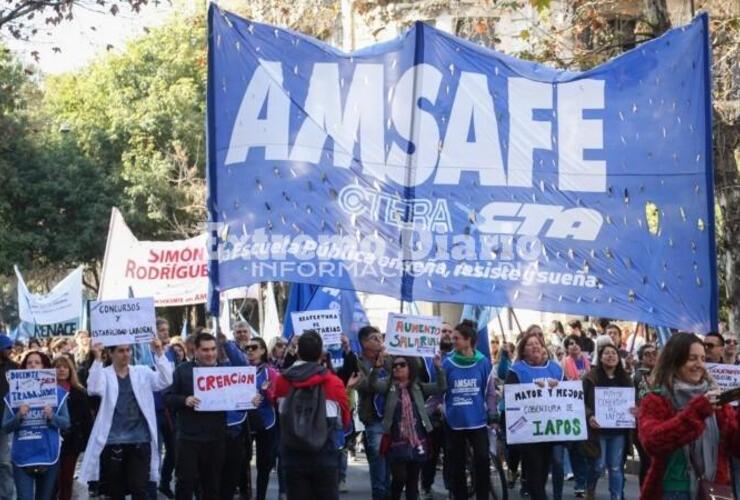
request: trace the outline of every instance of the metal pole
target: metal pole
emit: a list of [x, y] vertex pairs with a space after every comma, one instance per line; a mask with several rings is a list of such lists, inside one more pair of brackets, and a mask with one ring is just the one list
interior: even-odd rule
[[514, 319], [520, 334], [523, 332], [523, 331], [517, 317], [515, 312], [513, 308], [509, 308]]
[[500, 313], [499, 308], [496, 308], [496, 312], [499, 325], [502, 335], [502, 340], [505, 344], [507, 342], [506, 337], [504, 326], [502, 321], [500, 317]]

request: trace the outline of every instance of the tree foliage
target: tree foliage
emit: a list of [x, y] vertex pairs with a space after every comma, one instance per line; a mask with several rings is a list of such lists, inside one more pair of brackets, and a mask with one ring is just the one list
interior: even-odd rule
[[96, 7], [106, 9], [111, 15], [117, 15], [120, 10], [121, 6], [127, 5], [135, 12], [139, 12], [142, 7], [147, 4], [149, 0], [4, 0], [0, 5], [0, 30], [5, 29], [16, 38], [24, 38], [30, 35], [35, 35], [39, 28], [36, 19], [43, 18], [44, 24], [53, 26], [73, 19], [75, 8], [89, 8]]
[[137, 234], [144, 237], [167, 238], [188, 236], [197, 232], [204, 217], [204, 181], [205, 141], [204, 134], [205, 100], [205, 29], [202, 18], [188, 19], [178, 17], [163, 27], [129, 44], [122, 54], [108, 56], [77, 73], [51, 78], [46, 85], [45, 109], [58, 126], [67, 125], [76, 143], [90, 161], [109, 176], [117, 191], [117, 201]]

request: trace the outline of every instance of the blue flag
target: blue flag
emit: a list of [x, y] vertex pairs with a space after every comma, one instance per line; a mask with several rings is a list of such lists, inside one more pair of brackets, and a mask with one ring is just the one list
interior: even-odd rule
[[208, 152], [208, 203], [212, 252], [209, 275], [216, 291], [267, 281], [286, 281], [382, 294], [407, 301], [448, 301], [620, 318], [704, 332], [717, 324], [716, 256], [714, 234], [710, 86], [706, 15], [584, 73], [564, 71], [506, 56], [417, 22], [400, 38], [348, 54], [302, 34], [248, 21], [210, 4], [207, 118]]
[[672, 334], [670, 328], [660, 326], [656, 327], [657, 335], [657, 345], [658, 349], [662, 350], [670, 338]]
[[284, 318], [284, 337], [289, 340], [294, 334], [291, 316], [291, 312], [332, 309], [339, 309], [343, 333], [348, 336], [352, 350], [359, 353], [360, 347], [357, 335], [360, 328], [369, 323], [365, 310], [358, 298], [356, 292], [352, 290], [341, 290], [324, 287], [315, 287], [293, 283], [290, 290]]
[[476, 349], [481, 352], [484, 356], [490, 358], [490, 349], [488, 331], [488, 326], [493, 314], [496, 314], [496, 309], [489, 306], [465, 305], [460, 320], [468, 319], [476, 322], [478, 328]]
[[297, 312], [306, 311], [314, 295], [319, 288], [318, 286], [298, 283], [294, 283], [290, 286], [283, 323], [283, 337], [290, 341], [294, 332], [291, 316], [291, 312]]

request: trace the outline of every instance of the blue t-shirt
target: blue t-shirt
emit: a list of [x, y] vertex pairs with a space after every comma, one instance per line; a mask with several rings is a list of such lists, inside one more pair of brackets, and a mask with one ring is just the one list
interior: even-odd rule
[[563, 371], [560, 365], [550, 359], [545, 365], [539, 366], [534, 366], [520, 360], [516, 362], [511, 366], [510, 370], [514, 372], [517, 376], [519, 383], [534, 383], [535, 381], [548, 379], [563, 380]]
[[492, 367], [489, 359], [484, 357], [473, 364], [466, 367], [455, 363], [452, 356], [443, 359], [442, 366], [445, 371], [447, 380], [447, 390], [444, 396], [445, 406], [445, 418], [449, 426], [456, 430], [481, 428], [487, 425], [486, 394], [487, 383]]
[[150, 442], [150, 438], [148, 425], [135, 397], [131, 383], [130, 374], [123, 378], [116, 376], [118, 383], [118, 396], [110, 429], [106, 444], [125, 444], [146, 443]]

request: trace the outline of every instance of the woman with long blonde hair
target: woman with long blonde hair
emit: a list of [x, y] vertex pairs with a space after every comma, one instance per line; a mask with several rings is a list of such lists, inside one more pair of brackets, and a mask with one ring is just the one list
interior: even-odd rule
[[86, 390], [79, 381], [74, 363], [70, 357], [63, 355], [53, 359], [52, 366], [56, 369], [57, 377], [57, 384], [68, 392], [67, 404], [71, 423], [70, 427], [62, 432], [62, 445], [60, 455], [60, 469], [58, 481], [58, 500], [70, 500], [72, 496], [72, 491], [74, 480], [74, 472], [78, 457], [85, 449], [92, 427], [93, 422], [92, 411]]

